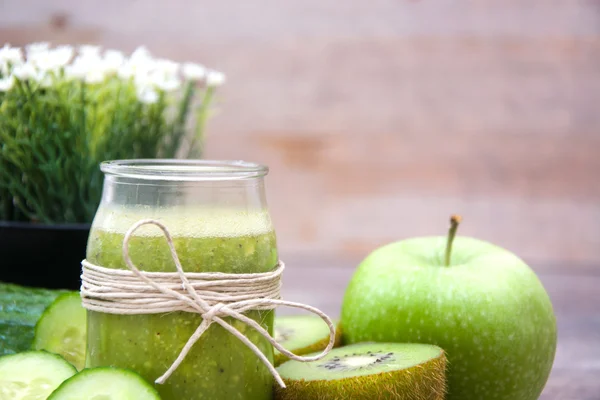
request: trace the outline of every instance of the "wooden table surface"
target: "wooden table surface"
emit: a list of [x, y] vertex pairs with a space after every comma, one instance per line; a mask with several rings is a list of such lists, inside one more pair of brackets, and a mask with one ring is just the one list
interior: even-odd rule
[[[549, 293], [557, 316], [559, 337], [557, 352], [552, 373], [540, 400], [600, 400], [600, 267], [578, 268], [574, 271], [560, 266], [533, 267]], [[312, 259], [288, 257], [286, 261], [287, 268], [285, 273], [283, 295], [288, 300], [305, 302], [320, 308], [331, 316], [338, 316], [345, 287], [353, 273], [355, 262], [314, 258]]]

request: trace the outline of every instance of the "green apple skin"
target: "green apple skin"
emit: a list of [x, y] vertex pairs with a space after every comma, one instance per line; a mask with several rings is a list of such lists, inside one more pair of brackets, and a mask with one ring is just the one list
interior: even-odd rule
[[425, 237], [405, 240], [387, 245], [373, 252], [359, 266], [345, 292], [340, 320], [346, 344], [369, 341], [380, 342], [414, 342], [435, 344], [446, 350], [448, 358], [448, 400], [537, 400], [545, 386], [553, 364], [557, 340], [556, 320], [549, 297], [535, 274], [520, 258], [508, 251], [487, 242], [467, 237], [455, 237], [450, 266], [443, 265], [446, 237]]

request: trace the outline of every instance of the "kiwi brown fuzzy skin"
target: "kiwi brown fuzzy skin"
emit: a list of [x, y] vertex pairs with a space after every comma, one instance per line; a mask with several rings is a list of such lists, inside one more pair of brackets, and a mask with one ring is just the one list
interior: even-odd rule
[[360, 376], [344, 378], [337, 380], [299, 380], [282, 378], [288, 388], [275, 387], [275, 400], [416, 400], [444, 400], [447, 391], [445, 371], [447, 363], [445, 353], [441, 352], [440, 356], [423, 363], [405, 369]]
[[[305, 355], [310, 353], [319, 352], [326, 348], [330, 338], [329, 335], [321, 340], [303, 348], [290, 350], [297, 355]], [[274, 356], [274, 365], [278, 366], [284, 362], [288, 361], [290, 359], [275, 349]], [[335, 348], [340, 346], [342, 341], [342, 334], [339, 324], [336, 328], [335, 336], [334, 347]]]

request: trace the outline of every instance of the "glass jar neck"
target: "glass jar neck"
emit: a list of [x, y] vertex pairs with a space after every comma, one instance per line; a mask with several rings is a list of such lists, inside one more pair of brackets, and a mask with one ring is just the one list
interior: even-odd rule
[[107, 204], [126, 206], [161, 207], [225, 207], [259, 209], [266, 207], [264, 188], [264, 177], [268, 171], [266, 167], [258, 164], [236, 161], [176, 160], [157, 160], [133, 160], [113, 161], [102, 163], [101, 168], [105, 175], [102, 203]]
[[171, 181], [147, 179], [139, 179], [130, 177], [105, 175], [101, 204], [105, 204], [135, 207], [154, 207], [158, 208], [181, 207], [219, 207], [255, 209], [266, 208], [266, 202], [263, 176], [236, 180], [227, 180]]
[[267, 207], [264, 183], [264, 177], [268, 171], [265, 167], [254, 164], [235, 162], [188, 161], [166, 160], [133, 160], [131, 161], [106, 163], [102, 165], [105, 177], [101, 202], [93, 224], [94, 228], [121, 232], [125, 231], [134, 223], [142, 219], [156, 219], [162, 221], [179, 234], [199, 234], [206, 235], [210, 233], [225, 235], [235, 234], [240, 231], [268, 231], [272, 229]]

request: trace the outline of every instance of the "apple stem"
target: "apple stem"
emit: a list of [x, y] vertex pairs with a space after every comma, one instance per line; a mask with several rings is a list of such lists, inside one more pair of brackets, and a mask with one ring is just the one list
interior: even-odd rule
[[450, 226], [448, 234], [446, 249], [445, 254], [445, 266], [450, 266], [450, 262], [452, 247], [453, 242], [459, 225], [462, 219], [461, 215], [452, 215], [450, 219]]

